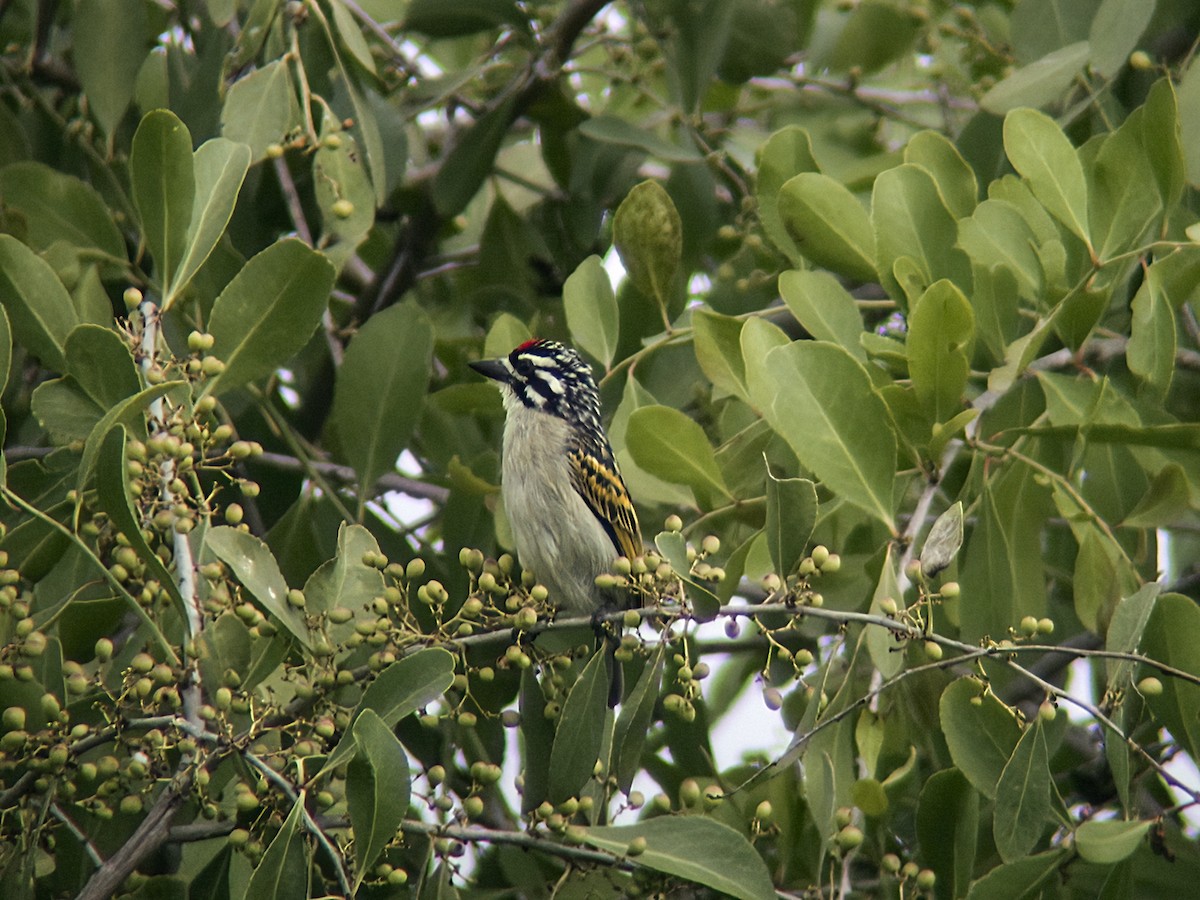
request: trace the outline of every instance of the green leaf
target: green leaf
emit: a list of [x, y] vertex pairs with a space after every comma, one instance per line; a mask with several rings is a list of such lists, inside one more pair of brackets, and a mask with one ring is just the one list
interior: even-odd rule
[[408, 810], [411, 787], [407, 755], [392, 731], [373, 710], [366, 709], [354, 721], [351, 731], [357, 750], [347, 767], [346, 796], [348, 811], [354, 836], [355, 864], [356, 873], [353, 887], [356, 891], [385, 847], [394, 837]]
[[843, 184], [818, 172], [802, 172], [786, 181], [778, 193], [778, 214], [789, 237], [804, 256], [816, 264], [858, 281], [873, 281], [877, 279], [874, 240], [869, 216], [859, 201]]
[[[1081, 523], [1080, 528], [1083, 532], [1075, 559], [1072, 582], [1074, 607], [1077, 618], [1086, 629], [1093, 632], [1103, 634], [1113, 610], [1119, 601], [1123, 585], [1117, 560], [1118, 548], [1108, 546], [1108, 541], [1093, 525]], [[1069, 507], [1073, 513], [1077, 507], [1073, 504]], [[1059, 499], [1060, 493], [1055, 491], [1055, 500]]]
[[125, 340], [113, 329], [85, 323], [73, 329], [67, 339], [65, 347], [65, 369], [102, 410], [106, 410], [138, 392], [141, 384], [136, 364]]
[[1133, 821], [1107, 820], [1091, 820], [1081, 824], [1075, 832], [1075, 845], [1081, 857], [1088, 862], [1104, 865], [1112, 865], [1129, 857], [1137, 850], [1153, 823], [1149, 820]]
[[46, 368], [59, 372], [65, 371], [64, 349], [67, 337], [79, 322], [77, 313], [69, 295], [51, 267], [31, 250], [10, 235], [0, 234], [0, 301], [7, 315], [17, 342], [30, 350]]
[[961, 897], [966, 895], [974, 869], [979, 829], [979, 795], [958, 769], [951, 768], [934, 773], [921, 788], [917, 812], [917, 834], [923, 860], [937, 874], [938, 896]]
[[806, 130], [798, 126], [787, 126], [770, 136], [758, 151], [755, 191], [759, 219], [769, 240], [794, 263], [799, 263], [802, 255], [788, 233], [778, 209], [778, 195], [784, 183], [801, 172], [819, 172], [820, 168], [813, 154], [811, 138]]
[[[874, 238], [874, 253], [880, 281], [893, 299], [904, 306], [910, 296], [918, 295], [940, 278], [948, 278], [964, 291], [970, 288], [970, 267], [966, 255], [956, 247], [957, 223], [943, 200], [937, 184], [925, 168], [909, 163], [882, 172], [875, 181], [872, 198], [871, 222]], [[899, 275], [905, 257], [913, 264], [904, 264], [916, 277], [916, 285], [906, 285]]]
[[87, 439], [105, 412], [71, 375], [42, 382], [32, 392], [30, 399], [30, 410], [53, 444], [60, 446]]
[[[845, 349], [824, 342], [802, 341], [770, 351], [760, 368], [748, 368], [751, 395], [773, 428], [784, 437], [804, 466], [813, 472], [833, 492], [893, 529], [893, 511], [897, 445], [887, 408], [873, 388], [869, 374]], [[866, 434], [872, 434], [870, 442], [860, 439]]]
[[698, 583], [690, 574], [690, 564], [687, 558], [686, 541], [681, 533], [675, 532], [662, 532], [655, 537], [655, 545], [664, 558], [671, 566], [676, 576], [680, 578], [686, 587], [686, 594], [692, 604], [694, 617], [700, 622], [709, 621], [715, 617], [720, 607], [720, 599], [709, 590]]
[[508, 25], [524, 24], [525, 19], [514, 0], [439, 0], [411, 0], [407, 7], [404, 23], [406, 29], [411, 29], [435, 38], [445, 38], [460, 37]]
[[268, 613], [307, 649], [312, 649], [311, 635], [302, 613], [287, 602], [288, 587], [270, 550], [265, 543], [253, 535], [229, 526], [218, 526], [208, 530], [205, 536], [205, 546], [218, 558], [225, 562], [260, 607]]
[[1130, 335], [1126, 351], [1126, 359], [1129, 367], [1151, 390], [1156, 397], [1164, 399], [1170, 387], [1176, 367], [1177, 333], [1174, 309], [1164, 289], [1158, 261], [1149, 267], [1131, 305]]
[[[403, 658], [385, 668], [367, 687], [351, 718], [352, 725], [365, 710], [373, 710], [387, 728], [393, 728], [403, 718], [441, 696], [453, 684], [455, 661], [454, 655], [440, 648], [426, 648]], [[349, 760], [358, 752], [351, 728], [346, 730], [314, 780]]]
[[1049, 766], [1049, 756], [1040, 718], [1036, 718], [1021, 736], [996, 785], [993, 833], [998, 851], [1005, 862], [1012, 862], [1027, 855], [1040, 839], [1044, 824], [1049, 816], [1052, 784]]
[[[868, 652], [872, 662], [883, 678], [890, 678], [900, 672], [905, 662], [905, 644], [897, 639], [897, 634], [889, 629], [877, 626], [868, 626], [865, 633]], [[892, 543], [885, 545], [879, 577], [876, 583], [869, 610], [872, 615], [883, 616], [887, 615], [883, 608], [883, 601], [889, 599], [898, 606], [903, 603], [903, 596], [899, 583], [899, 563], [894, 554]]]
[[806, 270], [787, 270], [779, 275], [779, 293], [795, 319], [815, 338], [839, 345], [860, 361], [866, 362], [866, 353], [859, 338], [863, 331], [863, 322], [853, 298], [832, 275], [826, 272]]
[[[1200, 610], [1193, 600], [1176, 593], [1166, 593], [1159, 596], [1142, 639], [1141, 652], [1150, 658], [1185, 672], [1194, 677], [1200, 677]], [[1177, 678], [1164, 678], [1162, 695], [1146, 697], [1146, 701], [1156, 716], [1167, 728], [1188, 754], [1195, 758], [1200, 751], [1200, 685]]]
[[335, 27], [343, 45], [359, 66], [372, 75], [377, 74], [370, 47], [353, 15], [342, 0], [336, 0], [331, 5], [331, 11]]
[[[960, 603], [961, 626], [964, 640], [975, 641], [988, 634], [1006, 633], [1009, 627], [1026, 615], [1042, 616], [1046, 614], [1045, 572], [1042, 565], [1031, 565], [1029, 561], [1042, 559], [1043, 524], [1049, 513], [1048, 490], [1039, 484], [1028, 467], [1016, 466], [986, 480], [976, 515], [977, 519], [960, 562], [959, 579], [964, 597], [989, 597], [989, 603]], [[969, 778], [971, 773], [959, 763]]]
[[382, 474], [393, 470], [398, 456], [410, 441], [421, 411], [431, 372], [434, 334], [432, 327], [424, 313], [414, 304], [400, 304], [388, 308], [370, 318], [349, 344], [335, 383], [332, 413], [343, 453], [358, 474], [360, 504], [371, 498], [372, 487]]
[[124, 240], [113, 220], [113, 215], [99, 194], [91, 185], [39, 162], [26, 161], [11, 164], [0, 170], [0, 191], [6, 210], [20, 213], [24, 221], [24, 236], [30, 247], [43, 252], [59, 241], [69, 244], [74, 251], [94, 250], [113, 260], [124, 263], [126, 255]]
[[766, 488], [766, 522], [764, 528], [772, 562], [780, 578], [785, 578], [794, 572], [802, 557], [815, 525], [818, 505], [816, 487], [812, 481], [801, 478], [777, 478], [770, 470], [769, 462], [763, 457], [767, 475]]
[[663, 642], [643, 670], [641, 676], [629, 695], [624, 701], [616, 721], [614, 741], [615, 756], [616, 762], [614, 768], [618, 786], [627, 795], [631, 789], [634, 778], [641, 771], [642, 755], [660, 688], [667, 644]]
[[0, 395], [4, 392], [8, 381], [12, 358], [12, 332], [7, 314], [0, 305]]
[[639, 408], [630, 415], [625, 440], [635, 462], [647, 472], [671, 483], [686, 485], [692, 489], [700, 505], [707, 508], [717, 505], [721, 498], [732, 500], [716, 462], [713, 450], [701, 426], [680, 411], [669, 407], [656, 405]]
[[826, 60], [820, 59], [820, 68], [827, 66], [835, 71], [858, 69], [864, 72], [876, 71], [909, 51], [917, 29], [917, 20], [908, 14], [905, 8], [877, 0], [869, 0], [849, 7], [849, 13], [837, 16], [843, 22]]
[[1157, 182], [1159, 195], [1164, 209], [1168, 214], [1173, 212], [1180, 198], [1186, 179], [1185, 151], [1181, 134], [1181, 112], [1175, 86], [1170, 78], [1161, 78], [1151, 89], [1142, 108], [1143, 114], [1141, 118], [1142, 146], [1151, 162], [1149, 167]]
[[1155, 14], [1155, 4], [1134, 0], [1103, 0], [1092, 19], [1088, 42], [1091, 51], [1089, 60], [1092, 68], [1103, 78], [1112, 78], [1124, 67], [1130, 55], [1138, 46], [1142, 35]]
[[557, 804], [580, 794], [592, 775], [603, 745], [605, 731], [611, 721], [607, 706], [610, 678], [607, 662], [608, 649], [601, 646], [584, 667], [563, 704], [557, 725], [549, 763], [548, 799], [552, 803]]
[[566, 280], [563, 286], [563, 300], [568, 329], [575, 344], [609, 368], [615, 355], [619, 333], [619, 321], [617, 301], [608, 275], [599, 256], [593, 255], [586, 258]]
[[320, 323], [336, 274], [324, 256], [297, 239], [289, 238], [271, 245], [250, 259], [217, 297], [209, 323], [209, 330], [215, 341], [212, 353], [225, 363], [224, 371], [206, 384], [206, 392], [221, 394], [272, 372], [303, 347]]
[[927, 577], [933, 577], [948, 567], [957, 555], [963, 541], [963, 506], [961, 501], [957, 501], [936, 519], [925, 541], [920, 558], [922, 573]]
[[960, 219], [971, 215], [978, 201], [978, 186], [974, 171], [951, 141], [941, 133], [927, 130], [918, 132], [909, 141], [904, 150], [904, 162], [917, 165], [926, 170], [936, 183], [944, 203], [954, 217]]
[[148, 544], [136, 515], [128, 484], [127, 462], [125, 453], [127, 434], [124, 425], [118, 424], [105, 435], [100, 447], [96, 468], [97, 506], [103, 511], [120, 534], [124, 535], [142, 563], [146, 565], [149, 576], [155, 578], [173, 600], [177, 612], [184, 621], [188, 621], [188, 613], [176, 580]]
[[1046, 115], [1031, 109], [1016, 109], [1006, 116], [1004, 126], [1004, 148], [1014, 167], [1026, 180], [1034, 195], [1046, 209], [1090, 247], [1087, 185], [1079, 155], [1059, 126]]
[[86, 439], [82, 457], [77, 473], [76, 488], [81, 491], [87, 487], [96, 463], [103, 442], [111, 429], [121, 423], [138, 437], [145, 437], [145, 414], [152, 402], [174, 391], [186, 389], [186, 382], [171, 381], [154, 385], [110, 408], [96, 424]]
[[261, 860], [253, 872], [246, 887], [245, 897], [264, 900], [308, 900], [310, 853], [305, 840], [301, 823], [305, 799], [302, 793], [278, 832], [265, 851]]
[[520, 677], [519, 709], [521, 716], [520, 733], [523, 745], [524, 773], [524, 789], [521, 796], [521, 813], [530, 813], [546, 800], [548, 790], [549, 762], [554, 739], [554, 723], [545, 716], [546, 700], [536, 676], [535, 670], [531, 667], [522, 671]]
[[702, 158], [696, 150], [689, 146], [676, 144], [659, 137], [651, 131], [638, 127], [622, 117], [601, 115], [586, 119], [578, 127], [578, 132], [591, 140], [602, 143], [634, 148], [667, 162], [686, 163], [700, 162]]
[[160, 109], [146, 113], [133, 138], [129, 161], [133, 198], [141, 221], [144, 238], [155, 263], [158, 284], [164, 297], [170, 297], [187, 246], [196, 188], [192, 152], [192, 137], [183, 122], [170, 110]]
[[705, 886], [729, 896], [743, 900], [774, 900], [776, 894], [764, 860], [741, 833], [712, 819], [701, 816], [665, 816], [630, 825], [586, 828], [585, 843], [622, 856], [634, 838], [645, 838], [646, 851], [636, 858], [637, 864]]
[[[323, 140], [313, 158], [313, 176], [317, 201], [320, 208], [326, 242], [326, 253], [335, 253], [339, 262], [361, 244], [375, 223], [375, 198], [373, 188], [356, 141], [350, 133], [335, 130], [330, 133], [337, 141]], [[344, 205], [347, 201], [350, 205], [348, 216]]]
[[995, 867], [972, 884], [966, 900], [1033, 900], [1057, 893], [1057, 885], [1061, 879], [1055, 879], [1054, 885], [1048, 885], [1072, 854], [1068, 848], [1057, 848]]
[[133, 96], [136, 80], [148, 49], [145, 7], [138, 3], [131, 4], [121, 0], [83, 0], [76, 5], [72, 31], [79, 38], [72, 43], [72, 52], [76, 71], [88, 100], [88, 106], [104, 133], [112, 138]]
[[993, 86], [980, 100], [980, 107], [994, 115], [1003, 115], [1020, 107], [1041, 107], [1060, 100], [1082, 70], [1090, 55], [1090, 47], [1087, 41], [1079, 41], [1050, 52], [1043, 57], [1020, 68]]
[[974, 335], [974, 315], [969, 301], [952, 282], [940, 280], [931, 285], [921, 296], [911, 311], [906, 346], [909, 373], [918, 399], [935, 423], [944, 423], [962, 411], [969, 368], [968, 354]]
[[723, 315], [704, 308], [698, 308], [693, 312], [692, 320], [696, 358], [701, 368], [717, 390], [749, 402], [745, 370], [741, 347], [742, 321], [736, 317]]
[[379, 546], [371, 532], [361, 525], [342, 522], [338, 528], [337, 555], [323, 564], [309, 578], [304, 586], [305, 608], [311, 613], [322, 613], [339, 606], [354, 609], [361, 607], [383, 592], [385, 586], [382, 574], [376, 567], [363, 564], [364, 554], [379, 552]]
[[[1020, 296], [1030, 302], [1040, 299], [1044, 290], [1044, 280], [1041, 262], [1035, 249], [1036, 238], [1032, 230], [1017, 208], [1004, 200], [988, 199], [978, 205], [969, 218], [961, 218], [958, 222], [958, 243], [978, 266], [991, 269], [1001, 265], [1015, 277]], [[1016, 335], [1010, 335], [1008, 327], [996, 329], [1009, 340]], [[978, 287], [980, 279], [976, 277], [975, 282]]]
[[1146, 110], [1140, 107], [1133, 112], [1117, 130], [1101, 139], [1099, 148], [1086, 169], [1090, 202], [1091, 230], [1100, 259], [1109, 260], [1136, 249], [1145, 240], [1151, 240], [1160, 233], [1164, 207], [1152, 161], [1144, 144], [1145, 137], [1142, 125]]
[[446, 219], [461, 212], [473, 198], [492, 171], [496, 156], [511, 124], [514, 98], [510, 97], [503, 102], [489, 109], [466, 130], [462, 132], [442, 161], [433, 181], [433, 200], [438, 213]]
[[1190, 510], [1192, 488], [1184, 468], [1176, 463], [1168, 463], [1156, 474], [1135, 507], [1127, 514], [1120, 524], [1125, 527], [1138, 528], [1159, 528], [1175, 523]]
[[233, 213], [240, 190], [251, 161], [249, 147], [218, 138], [204, 142], [193, 155], [195, 186], [192, 211], [186, 239], [187, 249], [179, 268], [169, 296], [166, 301], [167, 306], [184, 290], [208, 258], [224, 233]]
[[655, 181], [644, 181], [632, 188], [618, 208], [613, 220], [613, 242], [631, 279], [640, 292], [656, 300], [664, 311], [671, 297], [672, 283], [681, 261], [682, 249], [682, 223], [674, 204], [664, 188]]
[[[996, 795], [997, 783], [1021, 736], [1021, 731], [1013, 713], [990, 692], [984, 693], [982, 684], [972, 678], [960, 678], [946, 687], [939, 702], [940, 723], [954, 764], [980, 793], [992, 800]], [[977, 696], [983, 701], [977, 706], [970, 701]]]
[[[764, 361], [771, 350], [789, 345], [792, 341], [779, 327], [755, 316], [745, 323], [740, 336], [741, 356], [745, 366], [747, 389], [754, 383], [765, 384], [768, 380], [769, 373]], [[751, 391], [751, 401], [757, 404], [755, 396]]]

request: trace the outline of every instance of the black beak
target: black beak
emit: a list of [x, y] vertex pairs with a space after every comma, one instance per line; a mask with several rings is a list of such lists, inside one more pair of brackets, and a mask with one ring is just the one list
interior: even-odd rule
[[490, 379], [503, 382], [507, 382], [509, 378], [509, 371], [500, 359], [487, 359], [467, 363], [471, 368], [480, 374]]

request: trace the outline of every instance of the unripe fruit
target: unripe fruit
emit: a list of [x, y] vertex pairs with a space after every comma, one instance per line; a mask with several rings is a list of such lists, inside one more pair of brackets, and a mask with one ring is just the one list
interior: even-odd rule
[[476, 796], [470, 796], [463, 800], [462, 807], [464, 812], [469, 819], [475, 819], [482, 815], [484, 811], [484, 802], [482, 797]]
[[1140, 680], [1137, 684], [1137, 689], [1143, 696], [1160, 696], [1163, 692], [1163, 685], [1160, 679], [1151, 675]]
[[127, 795], [121, 799], [119, 806], [119, 810], [122, 814], [129, 815], [135, 815], [143, 811], [143, 802], [141, 796], [137, 795]]
[[1132, 53], [1129, 58], [1129, 63], [1132, 68], [1139, 70], [1147, 70], [1153, 68], [1154, 64], [1152, 59], [1149, 54], [1142, 50], [1137, 50]]
[[953, 599], [960, 596], [961, 589], [958, 582], [953, 581], [942, 584], [940, 591], [943, 597], [947, 599]]
[[944, 651], [941, 645], [933, 641], [926, 641], [924, 645], [924, 651], [926, 656], [932, 661], [937, 661], [942, 659]]
[[681, 783], [680, 790], [680, 801], [682, 805], [690, 807], [698, 803], [701, 798], [701, 789], [696, 779], [688, 778]]
[[677, 533], [681, 531], [683, 526], [682, 520], [678, 515], [672, 514], [665, 519], [664, 526], [667, 531]]
[[704, 537], [701, 543], [702, 550], [708, 555], [712, 555], [719, 552], [721, 544], [718, 536], [710, 534]]
[[861, 829], [853, 825], [849, 825], [839, 830], [835, 837], [835, 841], [840, 849], [847, 851], [856, 848], [861, 845], [864, 839], [864, 835]]
[[900, 858], [895, 853], [888, 853], [881, 859], [881, 866], [883, 870], [891, 874], [895, 874], [899, 872], [902, 864]]
[[5, 709], [0, 720], [3, 724], [3, 728], [7, 731], [12, 731], [21, 730], [25, 728], [27, 716], [26, 711], [23, 707], [13, 706]]
[[1052, 619], [1048, 617], [1044, 617], [1038, 620], [1038, 632], [1043, 635], [1049, 635], [1053, 633], [1055, 625]]
[[816, 545], [813, 549], [810, 555], [811, 561], [817, 568], [821, 568], [828, 559], [830, 554], [828, 548], [823, 545]]
[[238, 811], [244, 813], [251, 812], [258, 809], [260, 805], [259, 799], [252, 791], [246, 790], [238, 793], [235, 799], [235, 806]]
[[331, 210], [336, 217], [342, 219], [349, 218], [355, 211], [355, 206], [350, 200], [343, 198], [336, 201], [332, 204]]
[[916, 879], [916, 883], [918, 887], [924, 890], [929, 890], [933, 888], [936, 882], [936, 873], [930, 869], [921, 869], [918, 873]]
[[630, 841], [626, 849], [626, 855], [632, 857], [640, 856], [647, 850], [647, 839], [643, 836], [637, 836]]
[[1039, 705], [1038, 715], [1041, 720], [1045, 722], [1051, 722], [1056, 718], [1057, 712], [1057, 707], [1048, 700]]
[[1030, 615], [1022, 618], [1020, 622], [1019, 628], [1022, 633], [1027, 636], [1034, 636], [1038, 631], [1038, 619]]
[[135, 655], [131, 661], [130, 666], [133, 671], [142, 674], [148, 673], [153, 669], [155, 662], [153, 658], [148, 653], [142, 652]]

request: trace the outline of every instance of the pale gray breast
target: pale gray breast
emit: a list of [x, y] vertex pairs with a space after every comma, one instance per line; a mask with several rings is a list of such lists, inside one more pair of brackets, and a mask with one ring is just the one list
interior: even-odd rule
[[550, 592], [550, 602], [573, 611], [591, 612], [603, 604], [604, 598], [593, 582], [597, 574], [609, 571], [617, 552], [603, 527], [572, 485], [566, 450], [571, 429], [566, 422], [554, 416], [529, 409], [507, 391], [505, 398], [507, 410], [503, 449], [502, 486], [505, 506], [523, 567], [531, 569]]

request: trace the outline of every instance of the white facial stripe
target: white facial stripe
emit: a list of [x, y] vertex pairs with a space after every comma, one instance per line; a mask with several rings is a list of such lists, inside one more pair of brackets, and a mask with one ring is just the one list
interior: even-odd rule
[[544, 369], [552, 367], [556, 365], [556, 361], [552, 358], [539, 355], [528, 354], [521, 357], [536, 367]]
[[540, 369], [535, 374], [547, 383], [552, 392], [560, 396], [564, 394], [565, 389], [561, 381], [548, 370]]
[[540, 409], [545, 406], [546, 400], [538, 391], [531, 386], [527, 386], [524, 390], [524, 395], [536, 408]]

